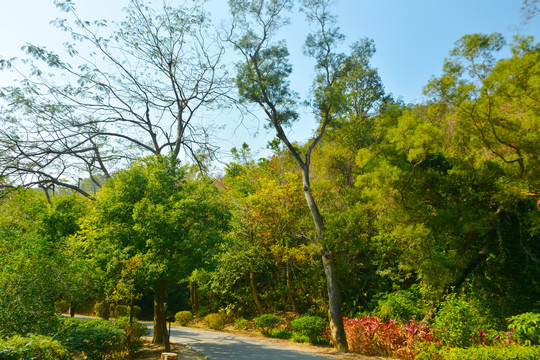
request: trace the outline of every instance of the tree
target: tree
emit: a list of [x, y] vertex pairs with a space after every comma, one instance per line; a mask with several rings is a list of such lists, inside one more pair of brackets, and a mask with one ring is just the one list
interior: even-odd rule
[[513, 44], [513, 58], [497, 60], [495, 54], [505, 43], [499, 34], [474, 34], [461, 37], [445, 63], [443, 76], [432, 80], [425, 90], [433, 97], [428, 104], [405, 107], [391, 108], [376, 119], [374, 130], [375, 142], [357, 152], [357, 164], [360, 169], [356, 184], [362, 191], [367, 206], [365, 210], [378, 232], [372, 240], [380, 270], [406, 289], [413, 284], [420, 284], [424, 300], [430, 301], [424, 321], [433, 317], [444, 295], [453, 291], [463, 291], [469, 281], [473, 286], [473, 292], [487, 303], [492, 293], [509, 293], [508, 298], [500, 296], [497, 302], [485, 307], [503, 318], [517, 311], [528, 311], [527, 306], [538, 293], [538, 288], [515, 279], [535, 279], [538, 267], [518, 265], [538, 262], [536, 197], [538, 193], [538, 142], [531, 140], [538, 137], [539, 126], [538, 119], [538, 46], [534, 46], [531, 39], [523, 39]]
[[[0, 104], [2, 108], [0, 138], [0, 174], [6, 181], [3, 187], [15, 184], [29, 187], [38, 186], [50, 192], [57, 188], [67, 188], [87, 196], [92, 195], [81, 179], [90, 179], [98, 188], [117, 169], [127, 165], [138, 157], [151, 154], [190, 158], [202, 166], [199, 155], [212, 153], [216, 148], [209, 142], [212, 130], [197, 120], [200, 114], [227, 96], [228, 88], [225, 71], [221, 66], [223, 48], [212, 30], [208, 17], [199, 5], [176, 8], [164, 6], [158, 14], [149, 5], [137, 0], [131, 2], [124, 21], [109, 33], [107, 23], [103, 21], [90, 22], [77, 17], [72, 1], [57, 2], [58, 6], [74, 18], [73, 24], [64, 19], [56, 20], [56, 25], [71, 36], [75, 42], [66, 44], [67, 60], [42, 46], [26, 45], [25, 50], [31, 58], [16, 66], [14, 61], [2, 61], [1, 68], [15, 67], [19, 74], [27, 74], [18, 84], [0, 90]], [[88, 54], [79, 49], [79, 42], [91, 49]]]
[[[203, 266], [210, 259], [213, 250], [221, 238], [221, 231], [226, 229], [228, 218], [227, 213], [217, 199], [217, 191], [207, 179], [195, 179], [188, 174], [186, 167], [179, 166], [179, 161], [171, 157], [158, 157], [145, 158], [136, 163], [129, 169], [120, 171], [103, 186], [98, 195], [94, 211], [86, 220], [81, 235], [81, 240], [99, 262], [102, 268], [110, 271], [112, 285], [106, 295], [112, 296], [126, 290], [129, 296], [133, 297], [134, 273], [126, 272], [128, 265], [138, 269], [136, 258], [141, 259], [146, 285], [154, 291], [154, 328], [153, 343], [168, 343], [166, 324], [166, 301], [169, 285], [188, 277], [195, 268]], [[122, 284], [129, 288], [118, 288], [118, 281], [123, 279]], [[119, 268], [115, 270], [113, 263], [120, 264]]]
[[55, 329], [57, 322], [55, 315], [55, 301], [59, 299], [58, 294], [62, 292], [62, 279], [58, 253], [51, 248], [51, 244], [39, 234], [40, 222], [47, 213], [47, 203], [42, 193], [30, 190], [23, 190], [10, 193], [0, 204], [0, 274], [0, 336], [32, 333], [45, 334]]
[[[228, 303], [234, 302], [235, 310], [229, 305], [228, 310], [241, 312], [244, 317], [248, 313], [253, 313], [251, 304], [255, 303], [257, 313], [262, 314], [269, 312], [285, 310], [298, 312], [295, 290], [302, 284], [309, 284], [309, 294], [317, 294], [312, 277], [308, 279], [298, 275], [299, 272], [310, 272], [305, 268], [311, 257], [310, 246], [306, 244], [305, 235], [310, 229], [308, 216], [302, 195], [300, 174], [297, 173], [295, 164], [287, 151], [279, 151], [269, 159], [252, 160], [248, 145], [244, 144], [241, 150], [233, 149], [236, 160], [227, 164], [226, 173], [221, 185], [221, 192], [232, 213], [231, 227], [226, 240], [222, 245], [223, 249], [216, 257], [216, 269], [212, 272], [211, 285], [214, 292], [224, 302], [233, 297]], [[241, 296], [242, 288], [246, 289], [245, 296]], [[306, 307], [302, 300], [302, 308]]]
[[326, 277], [329, 302], [329, 313], [331, 334], [334, 345], [341, 351], [347, 351], [347, 346], [341, 313], [341, 302], [332, 252], [327, 243], [323, 218], [311, 189], [310, 170], [312, 152], [323, 137], [328, 126], [344, 108], [343, 90], [338, 84], [346, 78], [349, 69], [362, 63], [353, 61], [351, 57], [335, 52], [336, 45], [345, 37], [334, 26], [334, 20], [329, 11], [330, 2], [323, 0], [307, 0], [302, 2], [308, 21], [316, 24], [319, 30], [309, 35], [305, 45], [305, 52], [315, 60], [317, 73], [313, 88], [313, 105], [319, 124], [313, 139], [302, 153], [291, 141], [284, 130], [298, 116], [295, 110], [296, 95], [289, 87], [288, 77], [292, 70], [288, 60], [288, 50], [283, 42], [272, 43], [272, 37], [286, 21], [282, 14], [292, 8], [294, 2], [289, 0], [273, 1], [244, 1], [229, 1], [235, 29], [240, 29], [241, 33], [231, 35], [229, 40], [243, 57], [243, 61], [237, 64], [237, 85], [241, 99], [259, 106], [268, 121], [267, 126], [277, 131], [277, 137], [289, 151], [299, 166], [302, 176], [303, 192], [315, 226], [315, 235], [312, 240], [320, 252]]

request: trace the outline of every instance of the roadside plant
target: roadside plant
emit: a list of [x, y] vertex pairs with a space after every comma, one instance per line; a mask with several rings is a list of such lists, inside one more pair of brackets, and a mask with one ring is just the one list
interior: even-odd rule
[[138, 322], [135, 317], [131, 323], [128, 316], [124, 316], [116, 320], [114, 324], [117, 328], [123, 330], [125, 333], [122, 350], [127, 352], [130, 358], [133, 358], [136, 352], [142, 348], [143, 344], [142, 338], [148, 334], [148, 328], [143, 324]]
[[217, 313], [206, 315], [204, 319], [207, 325], [210, 329], [219, 330], [223, 330], [225, 327], [227, 323], [227, 319], [225, 315]]
[[283, 321], [283, 318], [279, 316], [272, 314], [264, 314], [254, 319], [254, 324], [256, 328], [260, 330], [263, 335], [267, 336], [269, 335], [271, 330], [277, 327], [278, 324]]
[[25, 337], [18, 335], [14, 336], [4, 340], [0, 339], [0, 359], [7, 360], [62, 360], [67, 359], [68, 352], [59, 340], [53, 340], [51, 337], [39, 335], [32, 335]]
[[295, 333], [308, 338], [310, 343], [315, 344], [320, 343], [324, 341], [323, 334], [328, 326], [326, 320], [322, 318], [314, 316], [305, 316], [300, 318], [296, 319], [291, 322], [291, 326]]
[[507, 319], [509, 323], [508, 329], [513, 332], [513, 337], [517, 343], [528, 346], [535, 345], [540, 345], [540, 314], [528, 312], [529, 313], [523, 313], [519, 315], [514, 316]]
[[177, 312], [175, 316], [175, 321], [182, 326], [186, 326], [190, 322], [193, 320], [193, 314], [189, 311], [179, 311], [181, 312]]

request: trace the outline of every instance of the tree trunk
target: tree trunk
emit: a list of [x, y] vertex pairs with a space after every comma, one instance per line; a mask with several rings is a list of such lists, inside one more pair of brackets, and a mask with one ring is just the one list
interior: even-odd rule
[[435, 311], [438, 307], [444, 295], [452, 291], [458, 290], [465, 281], [467, 277], [471, 274], [478, 265], [487, 259], [487, 250], [488, 249], [484, 248], [476, 254], [470, 260], [459, 279], [452, 283], [445, 286], [437, 295], [430, 308], [422, 321], [422, 325], [426, 325], [429, 320], [433, 319], [435, 315]]
[[293, 294], [291, 277], [290, 270], [290, 262], [291, 261], [287, 260], [286, 265], [286, 275], [287, 289], [287, 293], [288, 299], [291, 305], [292, 309], [294, 313], [298, 313], [298, 311], [295, 303]]
[[192, 281], [190, 284], [190, 301], [192, 310], [195, 314], [198, 313], [199, 306], [198, 301], [198, 285], [196, 281]]
[[168, 281], [164, 280], [159, 280], [156, 285], [154, 292], [154, 329], [152, 343], [157, 344], [165, 344], [166, 351], [170, 351], [170, 348], [167, 330], [166, 317], [166, 308], [165, 301], [167, 297]]
[[255, 286], [253, 272], [251, 271], [249, 272], [251, 291], [252, 289], [252, 294], [257, 307], [259, 313], [263, 316], [264, 312], [257, 293]]
[[331, 252], [327, 248], [325, 244], [324, 234], [325, 232], [323, 219], [310, 189], [309, 172], [309, 165], [302, 167], [303, 183], [303, 191], [315, 225], [317, 236], [317, 245], [322, 257], [322, 261], [326, 279], [329, 303], [328, 313], [329, 317], [331, 337], [335, 348], [340, 352], [348, 352], [348, 345], [344, 329], [343, 318], [341, 312], [341, 303], [338, 283]]

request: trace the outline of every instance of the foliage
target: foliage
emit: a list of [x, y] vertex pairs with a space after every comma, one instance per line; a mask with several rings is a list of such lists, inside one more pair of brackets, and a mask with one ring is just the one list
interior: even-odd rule
[[413, 320], [408, 323], [402, 323], [392, 320], [386, 322], [376, 317], [370, 317], [366, 315], [362, 318], [358, 318], [352, 319], [344, 318], [344, 323], [350, 351], [363, 354], [374, 355], [392, 356], [407, 359], [413, 359], [420, 351], [419, 344], [424, 343], [431, 343], [437, 341], [430, 329]]
[[540, 356], [540, 346], [534, 346], [504, 345], [502, 346], [486, 346], [463, 348], [452, 348], [444, 350], [440, 353], [440, 359], [443, 360], [529, 360], [538, 359]]
[[419, 318], [426, 312], [418, 305], [420, 296], [418, 289], [416, 286], [406, 290], [397, 290], [383, 296], [378, 302], [377, 306], [374, 310], [374, 313], [378, 316], [386, 320], [389, 320], [394, 318], [405, 319]]
[[130, 356], [133, 356], [136, 352], [142, 348], [143, 344], [143, 337], [148, 335], [149, 331], [145, 324], [139, 323], [137, 319], [133, 318], [131, 323], [129, 317], [121, 317], [114, 322], [114, 326], [124, 331], [125, 332], [125, 336], [122, 348], [123, 351], [127, 351]]
[[267, 335], [268, 337], [280, 339], [291, 339], [293, 336], [293, 332], [289, 330], [283, 329], [273, 328], [275, 329], [270, 329]]
[[267, 335], [269, 335], [270, 331], [271, 330], [276, 328], [283, 320], [283, 318], [279, 316], [272, 314], [264, 314], [260, 316], [256, 318], [255, 318], [253, 322], [255, 327], [256, 328], [260, 330], [262, 334]]
[[204, 317], [204, 320], [209, 328], [211, 329], [218, 330], [223, 330], [225, 327], [227, 323], [227, 318], [224, 314], [216, 313], [212, 313], [214, 314], [209, 314]]
[[181, 312], [177, 312], [175, 316], [175, 322], [176, 322], [182, 326], [186, 326], [187, 324], [193, 320], [193, 314], [189, 311], [179, 311]]
[[238, 330], [244, 330], [248, 328], [249, 324], [248, 320], [247, 320], [243, 318], [236, 318], [234, 322], [234, 327]]
[[195, 268], [204, 266], [210, 260], [216, 245], [221, 241], [221, 232], [227, 228], [228, 213], [218, 200], [216, 189], [208, 178], [198, 178], [173, 158], [157, 156], [139, 160], [130, 168], [119, 172], [102, 187], [93, 210], [85, 219], [80, 234], [81, 246], [89, 253], [104, 274], [102, 293], [106, 299], [131, 304], [140, 296], [143, 289], [153, 289], [155, 299], [154, 318], [155, 326], [154, 341], [162, 343], [166, 332], [165, 300], [169, 284], [187, 277]]
[[114, 308], [114, 313], [115, 317], [119, 318], [129, 316], [129, 307], [125, 305], [116, 305]]
[[525, 313], [508, 318], [509, 326], [508, 324], [508, 329], [513, 332], [513, 337], [517, 343], [529, 346], [534, 345], [540, 345], [540, 314], [536, 313]]
[[94, 308], [94, 314], [100, 318], [108, 320], [110, 315], [110, 305], [103, 301], [100, 301], [95, 303]]
[[483, 334], [490, 332], [492, 328], [491, 324], [481, 315], [477, 308], [463, 297], [457, 297], [454, 294], [447, 296], [437, 313], [436, 317], [432, 324], [435, 334], [441, 341], [443, 345], [454, 347], [466, 347], [483, 343]]
[[291, 321], [291, 326], [294, 332], [301, 336], [306, 336], [309, 340], [310, 343], [315, 344], [320, 343], [323, 337], [323, 333], [324, 333], [328, 326], [327, 321], [323, 318], [312, 316], [305, 316]]
[[126, 339], [126, 332], [116, 327], [113, 323], [103, 319], [89, 320], [85, 320], [73, 318], [63, 318], [61, 322], [61, 326], [54, 338], [62, 343], [70, 353], [74, 353], [78, 355], [83, 355], [87, 358], [93, 360], [100, 360], [119, 352], [123, 351], [124, 346]]
[[47, 213], [47, 205], [43, 195], [33, 190], [11, 192], [0, 204], [0, 271], [0, 335], [9, 336], [13, 334], [25, 335], [30, 333], [45, 334], [53, 331], [57, 324], [54, 303], [63, 292], [65, 284], [61, 265], [62, 261], [62, 256], [56, 252], [54, 245], [40, 234], [41, 222]]
[[23, 337], [19, 335], [16, 335], [5, 340], [0, 338], [0, 359], [7, 360], [63, 360], [68, 358], [68, 352], [64, 346], [57, 340], [53, 340], [50, 336], [36, 335], [31, 335], [27, 337]]

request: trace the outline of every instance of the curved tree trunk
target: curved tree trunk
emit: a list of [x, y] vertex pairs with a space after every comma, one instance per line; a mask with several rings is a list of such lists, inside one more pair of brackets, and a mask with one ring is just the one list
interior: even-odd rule
[[166, 351], [170, 351], [170, 348], [167, 330], [166, 317], [166, 310], [165, 301], [167, 297], [168, 281], [164, 280], [159, 280], [156, 284], [154, 291], [154, 329], [152, 343], [157, 344], [165, 344]]
[[305, 165], [302, 169], [304, 194], [315, 225], [317, 236], [317, 245], [321, 254], [323, 266], [325, 273], [328, 294], [329, 304], [328, 312], [330, 325], [331, 337], [335, 348], [340, 352], [348, 352], [348, 345], [344, 329], [343, 318], [341, 311], [341, 302], [336, 272], [334, 266], [331, 252], [326, 247], [324, 239], [324, 222], [310, 189], [309, 172], [309, 167]]

